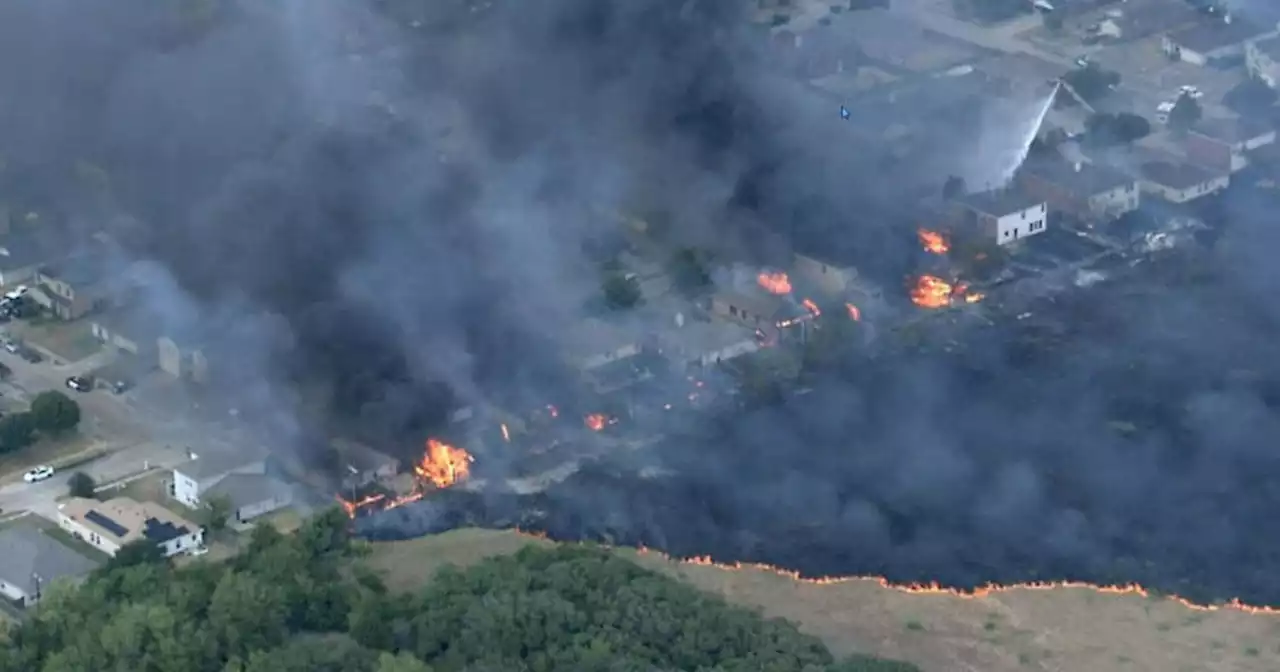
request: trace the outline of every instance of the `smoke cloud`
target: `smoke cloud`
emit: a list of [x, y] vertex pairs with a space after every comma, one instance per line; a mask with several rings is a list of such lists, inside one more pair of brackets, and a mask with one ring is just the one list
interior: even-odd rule
[[[676, 238], [757, 263], [786, 256], [783, 241], [799, 238], [864, 252], [863, 273], [897, 292], [914, 250], [913, 231], [894, 216], [909, 171], [853, 145], [854, 124], [840, 121], [831, 103], [772, 73], [764, 43], [731, 0], [546, 0], [542, 2], [178, 2], [168, 11], [137, 0], [100, 3], [47, 0], [0, 6], [0, 148], [8, 197], [61, 212], [69, 236], [107, 226], [167, 329], [215, 348], [229, 392], [270, 420], [265, 429], [298, 440], [336, 427], [370, 433], [413, 451], [457, 403], [541, 400], [574, 387], [555, 353], [600, 282], [592, 247], [611, 243], [618, 209], [667, 213]], [[1280, 604], [1268, 523], [1277, 506], [1280, 453], [1271, 449], [1280, 398], [1273, 232], [1263, 219], [1268, 204], [1232, 197], [1214, 219], [1228, 225], [1214, 250], [1033, 306], [1033, 320], [934, 329], [948, 349], [892, 348], [848, 356], [812, 381], [813, 392], [773, 407], [699, 414], [674, 423], [644, 455], [605, 461], [536, 496], [454, 491], [359, 522], [371, 536], [405, 536], [464, 524], [523, 525], [562, 535], [644, 543], [680, 554], [770, 562], [814, 574], [883, 574], [900, 581], [940, 580], [959, 585], [1026, 579], [1138, 580], [1184, 594]], [[87, 188], [71, 167], [89, 162], [109, 173], [109, 190]], [[637, 477], [635, 461], [662, 466], [662, 476]]]

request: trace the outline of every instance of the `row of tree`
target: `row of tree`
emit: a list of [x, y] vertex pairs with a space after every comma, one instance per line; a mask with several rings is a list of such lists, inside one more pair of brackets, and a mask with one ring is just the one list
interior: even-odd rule
[[77, 427], [81, 418], [81, 411], [77, 402], [61, 392], [55, 390], [41, 393], [34, 398], [28, 411], [13, 413], [0, 418], [0, 453], [7, 453], [22, 449], [34, 443], [37, 437], [37, 433], [54, 434], [71, 430]]
[[9, 646], [0, 650], [0, 672], [451, 672], [731, 670], [773, 671], [908, 672], [915, 666], [862, 657], [836, 662], [821, 643], [782, 620], [768, 620], [599, 549], [587, 547], [528, 548], [515, 555], [487, 560], [469, 569], [445, 569], [418, 594], [392, 594], [377, 577], [350, 559], [360, 550], [347, 538], [347, 518], [336, 509], [311, 519], [291, 538], [265, 525], [254, 530], [246, 551], [225, 563], [199, 562], [174, 569], [148, 544], [127, 546], [80, 587], [52, 585], [34, 616], [11, 630]]

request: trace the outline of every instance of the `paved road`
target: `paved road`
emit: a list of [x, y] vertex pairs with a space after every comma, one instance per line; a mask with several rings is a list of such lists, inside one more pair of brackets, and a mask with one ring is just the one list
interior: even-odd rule
[[[149, 469], [170, 469], [188, 461], [185, 449], [167, 444], [151, 443], [143, 443], [123, 447], [102, 458], [80, 466], [75, 470], [85, 472], [101, 484], [108, 484], [137, 475]], [[56, 506], [55, 499], [67, 493], [67, 480], [72, 472], [59, 472], [46, 481], [30, 484], [19, 481], [0, 486], [0, 515], [7, 515], [23, 510], [28, 510], [47, 518], [56, 518]]]

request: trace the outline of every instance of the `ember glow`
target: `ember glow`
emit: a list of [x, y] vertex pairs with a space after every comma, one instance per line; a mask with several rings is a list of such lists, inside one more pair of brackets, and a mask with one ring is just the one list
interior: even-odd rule
[[859, 308], [854, 303], [846, 303], [845, 306], [850, 319], [856, 322], [861, 320], [861, 316]]
[[788, 275], [782, 272], [771, 273], [765, 272], [761, 272], [757, 277], [758, 284], [767, 291], [776, 295], [784, 295], [788, 294], [793, 290]]
[[941, 255], [948, 253], [950, 249], [949, 243], [941, 233], [924, 229], [918, 229], [918, 237], [923, 248], [929, 253]]
[[426, 451], [421, 461], [414, 466], [415, 474], [441, 488], [448, 487], [466, 479], [470, 473], [470, 465], [475, 459], [464, 450], [445, 443], [433, 438], [427, 441]]
[[814, 318], [821, 316], [821, 311], [815, 302], [807, 298], [802, 300], [801, 304]]
[[981, 292], [968, 292], [968, 285], [964, 283], [952, 284], [938, 277], [930, 275], [921, 275], [916, 281], [910, 292], [910, 296], [913, 303], [920, 307], [934, 309], [952, 306], [957, 300], [966, 303], [976, 303], [986, 297]]
[[607, 416], [599, 413], [586, 415], [583, 422], [588, 428], [594, 431], [602, 431], [608, 422]]

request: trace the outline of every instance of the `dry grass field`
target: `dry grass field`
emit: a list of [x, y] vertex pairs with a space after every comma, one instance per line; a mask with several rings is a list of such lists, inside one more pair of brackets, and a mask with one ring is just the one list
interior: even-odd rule
[[[1130, 594], [1108, 594], [1085, 588], [1014, 589], [976, 598], [944, 594], [907, 593], [872, 580], [852, 580], [823, 584], [801, 581], [763, 569], [734, 569], [675, 561], [657, 554], [619, 548], [619, 553], [645, 566], [673, 575], [709, 592], [721, 594], [731, 602], [760, 609], [765, 615], [790, 619], [825, 642], [838, 655], [855, 651], [914, 662], [927, 672], [1268, 672], [1280, 669], [1280, 616], [1247, 614], [1237, 610], [1197, 611], [1173, 600]], [[411, 589], [429, 579], [444, 564], [466, 565], [494, 555], [514, 552], [528, 543], [551, 543], [512, 532], [461, 530], [442, 535], [400, 542], [374, 544], [369, 561], [395, 589]]]

